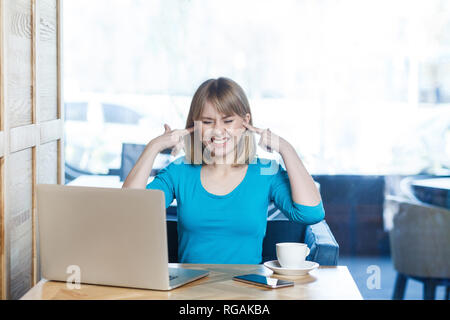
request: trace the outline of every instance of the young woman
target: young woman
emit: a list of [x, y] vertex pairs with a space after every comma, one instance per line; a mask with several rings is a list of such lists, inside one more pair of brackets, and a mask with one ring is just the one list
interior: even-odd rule
[[[267, 209], [271, 200], [290, 220], [306, 224], [316, 224], [324, 218], [324, 210], [319, 192], [313, 180], [291, 144], [268, 129], [264, 130], [253, 126], [252, 117], [248, 101], [244, 92], [238, 84], [227, 78], [206, 80], [197, 90], [192, 101], [185, 129], [173, 130], [166, 124], [164, 134], [150, 141], [123, 184], [123, 188], [137, 188], [158, 189], [164, 191], [166, 208], [177, 198], [179, 249], [178, 255], [180, 263], [257, 264], [262, 263], [262, 246], [267, 224]], [[178, 158], [159, 172], [151, 183], [147, 184], [154, 160], [158, 153], [169, 148], [174, 148], [175, 153], [181, 148], [185, 149], [185, 156]], [[260, 136], [259, 145], [267, 150], [279, 152], [286, 166], [286, 170], [275, 161], [257, 157], [255, 134]]]

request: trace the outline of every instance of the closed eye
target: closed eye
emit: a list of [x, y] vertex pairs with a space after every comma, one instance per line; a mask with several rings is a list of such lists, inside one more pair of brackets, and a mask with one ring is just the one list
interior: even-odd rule
[[[223, 122], [228, 124], [233, 122], [235, 120], [226, 120]], [[204, 121], [201, 123], [206, 124], [210, 124], [213, 122], [211, 121]]]

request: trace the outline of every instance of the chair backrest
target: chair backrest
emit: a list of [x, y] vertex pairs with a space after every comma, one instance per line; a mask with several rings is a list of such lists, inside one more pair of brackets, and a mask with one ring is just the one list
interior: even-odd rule
[[[122, 147], [120, 174], [120, 181], [124, 181], [128, 175], [131, 170], [134, 166], [144, 150], [147, 145], [141, 144], [123, 143]], [[157, 157], [155, 161], [151, 175], [152, 176], [156, 175], [159, 170], [163, 168], [170, 163], [170, 149], [166, 149], [161, 152]]]
[[383, 229], [383, 206], [385, 187], [385, 177], [381, 175], [313, 175], [314, 180], [318, 181], [321, 186], [321, 193], [326, 215], [326, 220], [336, 239], [339, 239], [340, 250], [341, 255], [381, 255], [388, 254], [389, 250], [389, 246], [388, 235], [379, 231]]
[[271, 221], [267, 221], [266, 235], [263, 241], [263, 249], [262, 256], [263, 262], [277, 260], [276, 251], [276, 243], [285, 242], [304, 242], [306, 225], [287, 220], [273, 220]]
[[146, 145], [138, 144], [123, 143], [122, 146], [121, 162], [120, 173], [120, 181], [124, 181], [144, 150]]
[[412, 276], [434, 278], [450, 278], [450, 211], [443, 208], [409, 200], [395, 197], [389, 197], [386, 201], [392, 206], [398, 207], [393, 218], [393, 225], [390, 231], [390, 238], [391, 254], [395, 268], [398, 272]]

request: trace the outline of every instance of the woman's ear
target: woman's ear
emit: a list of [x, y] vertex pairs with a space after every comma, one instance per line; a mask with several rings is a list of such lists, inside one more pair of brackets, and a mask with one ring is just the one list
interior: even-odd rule
[[251, 116], [248, 112], [244, 117], [243, 119], [246, 124], [250, 124]]

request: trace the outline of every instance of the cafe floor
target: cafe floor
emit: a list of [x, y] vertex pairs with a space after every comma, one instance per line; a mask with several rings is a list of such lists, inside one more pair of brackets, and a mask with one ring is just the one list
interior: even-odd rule
[[[382, 300], [391, 299], [393, 292], [397, 273], [393, 267], [390, 257], [339, 257], [339, 265], [343, 265], [347, 266], [362, 295], [364, 299], [371, 300], [371, 299]], [[421, 282], [410, 279], [407, 282], [405, 294], [405, 300], [419, 300], [423, 299], [423, 286]], [[380, 275], [380, 284], [379, 288], [368, 289], [374, 282], [369, 282], [369, 287], [367, 283], [369, 278], [374, 274], [373, 270], [378, 269], [370, 266], [375, 266], [379, 267]], [[436, 293], [436, 300], [442, 300], [445, 296], [445, 287], [438, 285]]]

